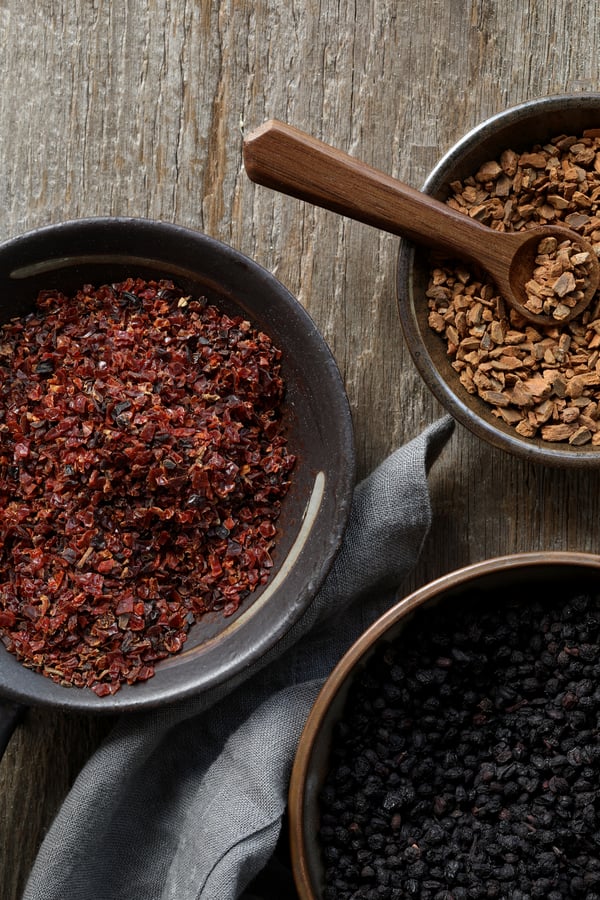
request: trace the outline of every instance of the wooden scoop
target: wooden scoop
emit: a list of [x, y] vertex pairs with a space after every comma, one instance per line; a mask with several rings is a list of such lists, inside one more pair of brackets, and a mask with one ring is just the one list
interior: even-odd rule
[[[536, 226], [524, 231], [509, 233], [495, 231], [460, 212], [291, 126], [272, 119], [254, 131], [244, 140], [244, 163], [248, 176], [255, 182], [421, 244], [446, 251], [449, 255], [477, 263], [489, 273], [506, 302], [526, 319], [540, 325], [559, 325], [579, 314], [588, 306], [598, 286], [600, 275], [600, 264], [591, 245], [568, 227], [559, 225]], [[554, 236], [560, 243], [568, 239], [578, 252], [589, 254], [581, 290], [584, 294], [567, 313], [563, 307], [561, 317], [533, 312], [525, 306], [528, 297], [525, 285], [532, 279], [540, 242], [546, 236]]]

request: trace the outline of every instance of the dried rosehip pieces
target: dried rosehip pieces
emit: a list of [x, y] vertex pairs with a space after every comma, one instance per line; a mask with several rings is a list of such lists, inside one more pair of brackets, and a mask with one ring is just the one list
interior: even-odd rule
[[81, 288], [72, 299], [54, 290], [40, 293], [35, 312], [0, 328], [0, 638], [22, 663], [63, 684], [89, 687], [99, 696], [115, 693], [121, 685], [151, 678], [156, 662], [181, 649], [191, 625], [210, 610], [232, 615], [244, 598], [268, 578], [277, 520], [295, 459], [287, 449], [282, 417], [284, 386], [280, 370], [280, 350], [242, 318], [231, 318], [201, 299], [191, 299], [170, 282], [130, 279], [118, 284]]

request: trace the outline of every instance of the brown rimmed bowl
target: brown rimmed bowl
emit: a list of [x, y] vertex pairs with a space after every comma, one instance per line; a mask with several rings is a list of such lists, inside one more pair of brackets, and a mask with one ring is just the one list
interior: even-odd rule
[[[448, 356], [444, 339], [428, 326], [427, 286], [432, 267], [428, 251], [402, 241], [399, 253], [397, 283], [398, 306], [401, 324], [410, 353], [421, 376], [434, 395], [458, 421], [476, 435], [491, 444], [518, 457], [557, 467], [597, 468], [600, 464], [600, 448], [589, 445], [571, 446], [563, 442], [550, 442], [537, 438], [525, 438], [492, 414], [491, 407], [478, 397], [468, 394], [461, 384]], [[504, 150], [509, 148], [521, 153], [560, 134], [579, 135], [584, 129], [600, 127], [600, 93], [580, 93], [530, 100], [491, 117], [473, 129], [446, 153], [430, 174], [422, 188], [424, 192], [444, 201], [449, 197], [451, 182], [474, 174], [485, 161], [497, 159]]]
[[498, 605], [507, 598], [527, 600], [543, 591], [560, 591], [566, 598], [581, 589], [598, 591], [600, 587], [600, 556], [585, 553], [556, 551], [515, 554], [474, 564], [448, 574], [426, 585], [398, 602], [364, 632], [340, 661], [324, 684], [311, 710], [300, 739], [292, 771], [289, 792], [289, 811], [290, 845], [293, 873], [300, 900], [322, 900], [324, 869], [319, 841], [319, 795], [329, 768], [330, 752], [335, 727], [343, 716], [345, 704], [352, 684], [374, 653], [384, 645], [397, 639], [406, 625], [417, 614], [425, 624], [427, 608], [440, 603], [451, 603], [475, 593], [479, 603]]
[[193, 296], [204, 296], [229, 314], [241, 314], [270, 336], [282, 352], [282, 374], [286, 384], [285, 423], [290, 451], [298, 456], [291, 487], [282, 504], [272, 573], [266, 585], [249, 596], [231, 618], [214, 612], [192, 627], [182, 651], [157, 665], [155, 675], [145, 682], [123, 687], [112, 697], [99, 698], [90, 690], [62, 686], [24, 667], [0, 645], [0, 696], [18, 704], [55, 706], [66, 709], [110, 713], [152, 707], [205, 691], [240, 673], [266, 653], [302, 615], [325, 578], [345, 531], [354, 480], [354, 446], [350, 411], [340, 374], [327, 346], [308, 314], [288, 290], [261, 266], [230, 247], [193, 230], [162, 222], [124, 218], [95, 218], [66, 222], [38, 229], [0, 244], [0, 323], [31, 310], [40, 289], [59, 288], [67, 293], [85, 284], [100, 285], [133, 276], [170, 278]]

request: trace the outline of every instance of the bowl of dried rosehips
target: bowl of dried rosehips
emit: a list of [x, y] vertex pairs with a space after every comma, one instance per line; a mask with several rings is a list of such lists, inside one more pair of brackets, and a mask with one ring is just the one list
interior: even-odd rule
[[[597, 467], [600, 463], [600, 294], [596, 294], [587, 310], [568, 322], [540, 326], [527, 321], [507, 307], [489, 277], [475, 266], [402, 243], [398, 269], [398, 305], [403, 332], [417, 368], [432, 392], [457, 420], [489, 443], [520, 457], [561, 467]], [[567, 224], [600, 254], [600, 93], [584, 93], [531, 100], [494, 116], [472, 130], [444, 156], [428, 177], [423, 190], [495, 230], [516, 232], [537, 225]], [[540, 249], [532, 285], [540, 311], [577, 289], [576, 272], [559, 245], [551, 253]]]
[[188, 228], [140, 219], [102, 218], [67, 222], [30, 232], [0, 245], [0, 694], [12, 701], [98, 711], [139, 709], [211, 689], [260, 659], [301, 616], [328, 572], [344, 532], [353, 487], [354, 457], [351, 417], [342, 381], [329, 349], [304, 309], [271, 274], [230, 247]]
[[294, 763], [289, 794], [290, 847], [295, 881], [301, 900], [348, 900], [359, 897], [597, 897], [600, 879], [597, 808], [600, 758], [596, 722], [600, 711], [600, 557], [591, 554], [552, 552], [517, 554], [477, 563], [443, 576], [399, 601], [367, 630], [340, 661], [323, 686], [305, 724]]

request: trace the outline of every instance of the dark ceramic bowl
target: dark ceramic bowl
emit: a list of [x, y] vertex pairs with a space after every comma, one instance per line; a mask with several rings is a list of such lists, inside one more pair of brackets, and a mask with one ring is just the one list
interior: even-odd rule
[[[397, 291], [400, 319], [409, 350], [420, 373], [430, 390], [455, 418], [479, 437], [493, 445], [517, 456], [553, 466], [597, 468], [600, 464], [600, 448], [589, 445], [578, 447], [559, 442], [550, 442], [537, 438], [525, 438], [492, 414], [491, 407], [478, 397], [468, 394], [461, 384], [446, 353], [445, 341], [429, 327], [426, 292], [431, 268], [428, 251], [403, 242], [399, 254]], [[472, 130], [444, 156], [426, 180], [422, 191], [444, 201], [448, 198], [452, 181], [474, 174], [484, 162], [498, 158], [502, 151], [510, 148], [520, 153], [559, 134], [580, 135], [584, 129], [600, 127], [600, 93], [581, 94], [550, 97], [526, 102], [494, 116]]]
[[477, 563], [444, 576], [423, 587], [400, 601], [374, 623], [355, 643], [338, 664], [323, 686], [311, 711], [300, 739], [291, 777], [289, 799], [290, 843], [294, 879], [301, 900], [323, 900], [323, 864], [319, 839], [319, 795], [328, 770], [333, 732], [338, 721], [342, 718], [347, 697], [354, 680], [372, 656], [381, 646], [398, 638], [408, 621], [416, 614], [426, 616], [426, 608], [435, 604], [456, 602], [472, 593], [476, 594], [478, 603], [498, 605], [506, 599], [522, 598], [524, 603], [530, 597], [557, 590], [566, 597], [580, 589], [588, 588], [598, 590], [600, 586], [600, 556], [573, 552], [546, 552], [517, 554]]
[[205, 296], [229, 314], [242, 314], [267, 334], [282, 351], [282, 372], [287, 387], [285, 414], [290, 451], [297, 455], [297, 463], [278, 523], [279, 534], [273, 557], [274, 567], [267, 585], [250, 596], [229, 619], [214, 612], [192, 627], [183, 651], [158, 665], [153, 679], [122, 688], [114, 697], [98, 698], [91, 690], [63, 687], [23, 667], [14, 657], [0, 647], [0, 695], [24, 704], [49, 704], [66, 708], [111, 712], [156, 705], [207, 690], [245, 669], [273, 646], [301, 616], [325, 578], [340, 543], [348, 515], [354, 476], [353, 435], [349, 408], [340, 375], [328, 348], [304, 309], [270, 273], [236, 251], [191, 229], [140, 219], [97, 219], [68, 222], [36, 230], [0, 245], [0, 322], [30, 310], [40, 289], [58, 287], [68, 292], [86, 283], [99, 284], [120, 280], [128, 276], [170, 277], [193, 296]]

